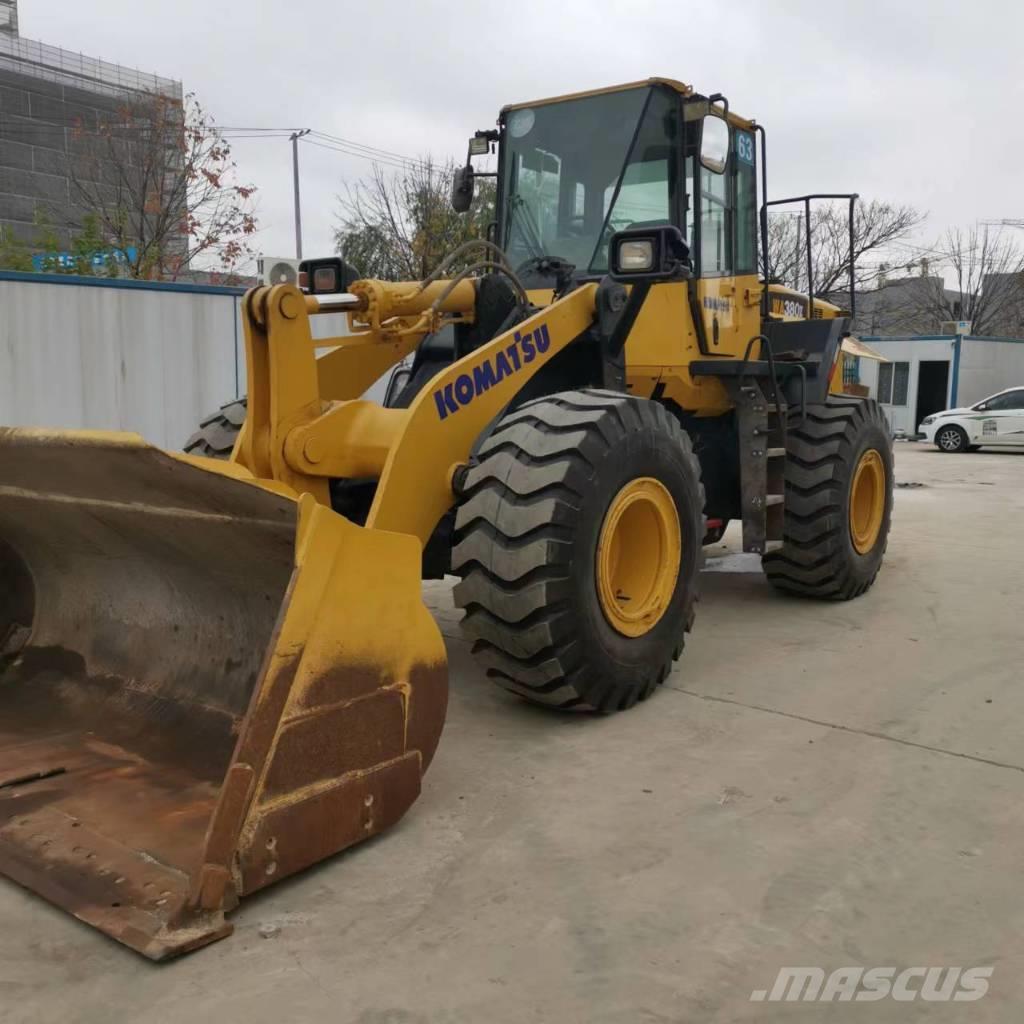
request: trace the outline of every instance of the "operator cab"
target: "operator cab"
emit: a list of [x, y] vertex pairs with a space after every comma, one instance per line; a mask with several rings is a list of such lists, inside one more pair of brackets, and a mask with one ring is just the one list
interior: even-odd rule
[[[763, 128], [731, 112], [722, 94], [700, 95], [689, 86], [663, 77], [637, 83], [504, 107], [494, 131], [479, 131], [471, 141], [466, 166], [456, 174], [452, 197], [456, 209], [467, 210], [474, 194], [472, 158], [498, 149], [494, 240], [538, 306], [584, 282], [601, 280], [670, 282], [672, 318], [692, 322], [693, 342], [703, 358], [748, 358], [758, 338], [778, 352], [811, 357], [817, 364], [828, 363], [854, 312], [853, 194], [819, 194], [767, 201]], [[767, 236], [768, 208], [797, 203], [804, 207], [807, 281], [813, 281], [810, 202], [846, 199], [850, 205], [850, 313], [811, 294], [805, 296], [771, 282]], [[653, 313], [633, 335], [632, 362], [655, 366], [655, 347], [636, 339], [655, 337]], [[671, 258], [657, 266], [654, 254], [669, 252]]]
[[681, 83], [656, 79], [630, 86], [505, 107], [499, 118], [497, 241], [529, 286], [551, 288], [554, 271], [569, 263], [577, 280], [599, 279], [610, 270], [609, 242], [616, 232], [645, 227], [676, 226], [689, 246], [696, 276], [757, 274], [757, 214], [753, 124], [731, 115], [721, 97], [701, 97]]

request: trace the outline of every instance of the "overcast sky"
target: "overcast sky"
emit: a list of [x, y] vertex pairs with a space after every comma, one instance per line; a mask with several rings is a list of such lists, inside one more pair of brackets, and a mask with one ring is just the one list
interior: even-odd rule
[[[928, 247], [947, 226], [1024, 216], [1021, 187], [1024, 139], [1017, 117], [1024, 104], [1021, 49], [1024, 38], [1024, 5], [1011, 1], [888, 0], [777, 0], [695, 3], [649, 0], [414, 2], [179, 0], [158, 3], [129, 0], [19, 0], [21, 35], [183, 81], [222, 125], [307, 127], [402, 154], [462, 158], [472, 130], [491, 126], [502, 104], [660, 75], [688, 81], [703, 93], [724, 92], [736, 112], [756, 119], [767, 128], [770, 196], [811, 191], [858, 191], [863, 197], [914, 204], [931, 215], [916, 243]], [[239, 140], [234, 147], [243, 174], [261, 189], [259, 250], [274, 256], [294, 255], [289, 141]], [[305, 255], [330, 251], [337, 193], [372, 170], [368, 161], [305, 145], [300, 149]]]

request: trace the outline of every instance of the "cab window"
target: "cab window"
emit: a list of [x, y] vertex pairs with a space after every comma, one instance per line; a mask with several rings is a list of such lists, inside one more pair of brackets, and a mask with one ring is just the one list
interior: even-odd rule
[[752, 274], [757, 272], [757, 214], [755, 149], [753, 133], [732, 128], [729, 149], [729, 159], [723, 172], [717, 173], [699, 164], [700, 204], [700, 272], [702, 276], [738, 274]]
[[736, 203], [736, 273], [753, 273], [757, 272], [757, 219], [756, 196], [756, 171], [753, 133], [736, 129], [733, 133], [734, 176]]
[[702, 275], [723, 275], [732, 273], [732, 225], [733, 215], [729, 184], [728, 165], [723, 173], [716, 173], [700, 165], [701, 201], [700, 230], [701, 248], [701, 259], [700, 266]]
[[678, 108], [675, 98], [662, 90], [652, 92], [628, 156], [625, 168], [606, 184], [603, 195], [604, 218], [605, 226], [589, 267], [590, 273], [606, 270], [608, 244], [613, 233], [631, 227], [673, 224], [673, 186], [678, 170]]
[[[670, 223], [669, 164], [667, 158], [629, 165], [623, 178], [610, 222], [613, 231], [625, 228]], [[614, 182], [605, 189], [605, 206], [606, 214], [614, 195], [615, 187]]]

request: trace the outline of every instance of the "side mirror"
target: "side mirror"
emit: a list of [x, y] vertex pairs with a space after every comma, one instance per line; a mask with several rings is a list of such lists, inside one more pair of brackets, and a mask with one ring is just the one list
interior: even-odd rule
[[703, 167], [715, 173], [723, 173], [727, 163], [729, 147], [729, 128], [727, 122], [719, 116], [712, 114], [706, 114], [702, 120], [700, 151], [700, 162]]
[[474, 196], [475, 181], [474, 170], [471, 164], [467, 163], [464, 167], [458, 168], [453, 177], [451, 199], [451, 203], [454, 210], [459, 213], [468, 212]]

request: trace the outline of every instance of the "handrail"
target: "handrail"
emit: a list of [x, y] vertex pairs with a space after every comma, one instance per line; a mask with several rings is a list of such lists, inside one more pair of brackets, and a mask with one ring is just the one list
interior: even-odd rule
[[[849, 246], [848, 260], [849, 266], [850, 315], [851, 323], [856, 316], [855, 281], [855, 232], [854, 217], [855, 203], [860, 195], [855, 193], [815, 193], [796, 197], [767, 201], [763, 202], [763, 235], [766, 249], [767, 227], [767, 207], [799, 203], [803, 203], [807, 253], [806, 258], [808, 282], [808, 319], [813, 318], [814, 298], [812, 235], [810, 212], [810, 205], [812, 200], [830, 200], [845, 199], [849, 201], [848, 222]], [[769, 282], [766, 275], [766, 289]]]

